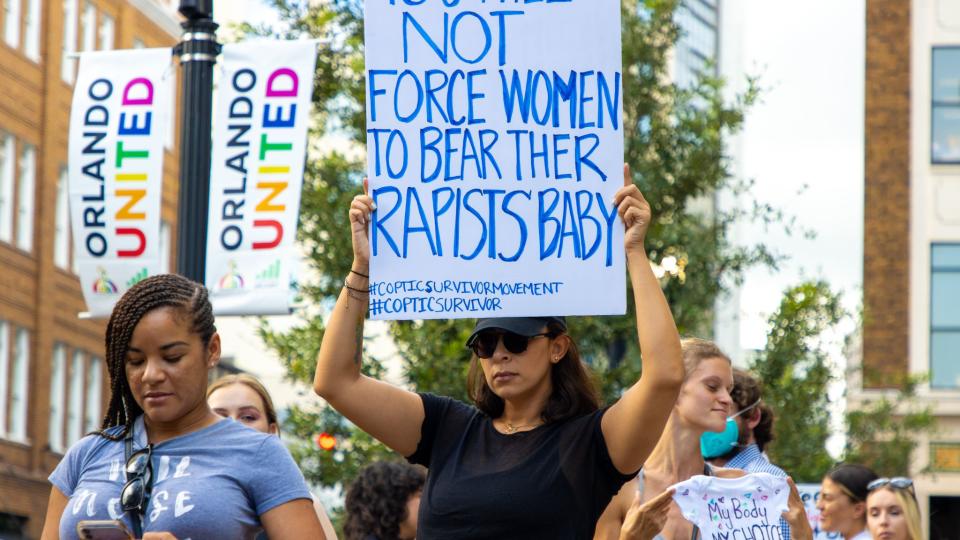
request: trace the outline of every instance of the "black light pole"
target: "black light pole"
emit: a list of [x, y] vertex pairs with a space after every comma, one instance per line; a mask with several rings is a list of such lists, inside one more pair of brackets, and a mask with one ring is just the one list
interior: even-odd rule
[[182, 80], [181, 129], [177, 250], [177, 273], [199, 282], [204, 282], [210, 176], [213, 69], [220, 47], [215, 34], [218, 25], [213, 20], [213, 0], [180, 0], [179, 11], [187, 20], [181, 24], [183, 29], [182, 40], [175, 50], [180, 59]]

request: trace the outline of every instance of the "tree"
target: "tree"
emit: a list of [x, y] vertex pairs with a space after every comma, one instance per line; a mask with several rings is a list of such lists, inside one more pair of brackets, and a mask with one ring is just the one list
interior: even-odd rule
[[[838, 375], [828, 359], [829, 353], [820, 339], [824, 332], [835, 327], [847, 314], [841, 306], [839, 295], [823, 281], [810, 281], [787, 289], [776, 312], [770, 318], [766, 346], [751, 363], [750, 369], [764, 382], [764, 400], [776, 411], [775, 440], [766, 448], [771, 460], [790, 473], [796, 481], [818, 483], [836, 462], [826, 450], [827, 439], [831, 435], [829, 387]], [[846, 411], [843, 419], [847, 438], [841, 461], [867, 465], [882, 476], [911, 476], [911, 454], [916, 449], [918, 438], [934, 432], [936, 420], [929, 407], [921, 407], [916, 400], [916, 387], [927, 379], [923, 376], [908, 376], [899, 384], [900, 390], [867, 402], [861, 408]], [[848, 340], [857, 338], [860, 334], [853, 334]]]
[[[674, 16], [679, 0], [623, 0], [622, 7], [624, 125], [637, 127], [625, 130], [625, 158], [633, 167], [634, 179], [653, 206], [654, 220], [646, 237], [649, 255], [663, 270], [662, 285], [682, 335], [710, 335], [713, 305], [724, 283], [737, 283], [745, 268], [759, 263], [773, 267], [779, 258], [764, 245], [738, 246], [728, 241], [728, 228], [740, 218], [783, 223], [783, 213], [756, 202], [749, 210], [697, 210], [697, 203], [723, 189], [748, 198], [749, 183], [732, 179], [724, 149], [724, 137], [740, 129], [745, 111], [757, 98], [756, 82], [748, 79], [746, 91], [729, 102], [724, 100], [724, 80], [703, 72], [692, 86], [680, 89], [667, 76], [669, 55], [680, 35]], [[299, 327], [281, 334], [262, 326], [263, 339], [283, 357], [292, 378], [311, 381], [316, 353], [323, 336], [322, 307], [333, 304], [351, 263], [346, 209], [363, 175], [364, 161], [334, 151], [308, 163], [302, 201], [299, 241], [306, 247], [316, 278], [301, 286], [300, 293], [306, 305], [315, 306]], [[286, 37], [308, 35], [326, 42], [318, 60], [314, 101], [319, 127], [311, 135], [316, 139], [334, 133], [350, 138], [358, 149], [364, 146], [365, 134], [362, 3], [358, 0], [330, 0], [323, 3], [287, 0], [273, 0], [285, 26], [279, 33]], [[405, 375], [412, 388], [465, 399], [465, 375], [470, 353], [462, 346], [472, 327], [472, 320], [393, 322], [389, 330], [403, 357]], [[294, 451], [308, 480], [330, 486], [352, 478], [358, 465], [390, 454], [329, 409], [294, 410], [283, 428], [305, 442], [320, 430], [337, 435], [345, 452], [320, 452], [304, 442]], [[572, 329], [608, 400], [614, 399], [639, 377], [640, 362], [632, 311], [623, 317], [584, 317], [569, 321]], [[365, 358], [365, 369], [375, 371], [383, 368], [375, 358]]]
[[835, 326], [844, 315], [839, 296], [824, 281], [811, 281], [787, 289], [776, 312], [770, 317], [766, 346], [751, 363], [751, 369], [764, 384], [764, 400], [775, 411], [774, 438], [767, 451], [772, 461], [787, 471], [799, 482], [818, 482], [834, 462], [825, 448], [830, 432], [830, 413], [828, 388], [834, 377], [827, 351], [817, 340], [825, 330]]

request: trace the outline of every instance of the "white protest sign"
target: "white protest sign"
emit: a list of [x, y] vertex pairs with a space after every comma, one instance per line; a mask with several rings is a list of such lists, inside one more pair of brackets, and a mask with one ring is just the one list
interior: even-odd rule
[[75, 256], [82, 291], [90, 314], [94, 317], [108, 317], [115, 303], [128, 288], [157, 271], [160, 257], [159, 238], [164, 146], [169, 126], [165, 121], [171, 104], [171, 85], [166, 81], [171, 65], [170, 48], [121, 50], [81, 53], [70, 118], [68, 174], [70, 209]]
[[289, 313], [292, 280], [297, 262], [294, 244], [297, 229], [316, 54], [316, 43], [312, 41], [285, 41], [257, 40], [223, 46], [222, 75], [215, 96], [209, 215], [205, 278], [215, 313], [219, 315], [264, 315]]
[[820, 496], [821, 488], [821, 484], [797, 484], [798, 491], [802, 500], [812, 529], [814, 534], [814, 540], [842, 540], [842, 535], [838, 532], [827, 532], [822, 530], [820, 524], [820, 512], [816, 506]]
[[626, 311], [623, 228], [612, 202], [615, 191], [622, 186], [623, 148], [620, 2], [616, 0], [554, 0], [514, 3], [473, 0], [366, 0], [365, 10], [367, 89], [368, 173], [376, 208], [370, 227], [371, 253], [370, 314], [373, 319], [416, 319], [502, 316], [621, 314]]

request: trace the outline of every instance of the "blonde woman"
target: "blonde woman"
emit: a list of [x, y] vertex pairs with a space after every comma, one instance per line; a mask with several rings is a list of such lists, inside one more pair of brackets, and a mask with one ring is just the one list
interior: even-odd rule
[[915, 494], [912, 479], [901, 477], [880, 478], [870, 483], [868, 487], [869, 493], [866, 500], [867, 512], [867, 526], [874, 540], [923, 540], [920, 518], [920, 514]]
[[[210, 385], [207, 392], [207, 401], [213, 412], [223, 417], [230, 418], [263, 433], [279, 435], [279, 426], [277, 414], [270, 395], [259, 379], [247, 374], [225, 375]], [[313, 502], [315, 510], [326, 538], [330, 540], [337, 540], [336, 532], [323, 507], [314, 496]]]

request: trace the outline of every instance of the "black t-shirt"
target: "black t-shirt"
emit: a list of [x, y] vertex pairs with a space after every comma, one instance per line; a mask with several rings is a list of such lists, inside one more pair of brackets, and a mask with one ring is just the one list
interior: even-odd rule
[[421, 393], [425, 411], [420, 443], [408, 461], [428, 467], [429, 473], [421, 499], [418, 520], [418, 538], [459, 540], [478, 539], [592, 539], [598, 519], [610, 500], [633, 474], [620, 474], [612, 463], [601, 430], [601, 419], [605, 409], [580, 417], [541, 426], [529, 431], [508, 435], [496, 431], [489, 417], [475, 408], [449, 398]]

